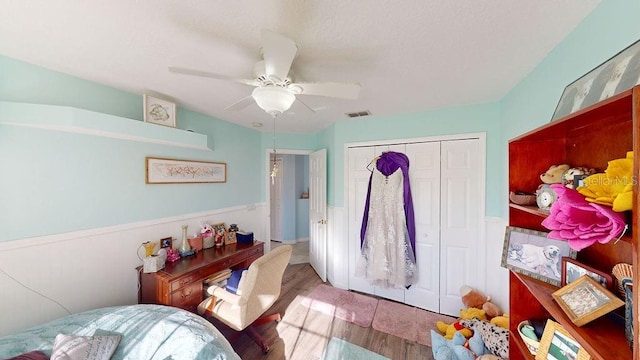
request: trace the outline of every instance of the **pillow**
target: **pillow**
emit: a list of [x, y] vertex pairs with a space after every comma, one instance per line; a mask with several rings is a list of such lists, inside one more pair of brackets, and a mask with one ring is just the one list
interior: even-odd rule
[[230, 292], [234, 294], [240, 295], [242, 294], [238, 292], [239, 285], [241, 278], [244, 273], [248, 268], [249, 267], [247, 267], [240, 269], [236, 270], [232, 270], [231, 276], [228, 278], [227, 283], [225, 289]]
[[50, 360], [109, 360], [114, 353], [121, 339], [121, 335], [95, 336], [81, 336], [58, 334], [55, 339], [51, 357]]
[[49, 358], [46, 354], [41, 351], [32, 351], [27, 353], [26, 353], [10, 358], [4, 360], [49, 360]]

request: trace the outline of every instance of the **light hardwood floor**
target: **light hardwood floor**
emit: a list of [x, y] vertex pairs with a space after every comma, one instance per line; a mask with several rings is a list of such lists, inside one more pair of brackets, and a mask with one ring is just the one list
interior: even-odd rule
[[[288, 265], [284, 275], [281, 296], [268, 313], [280, 312], [283, 317], [282, 321], [278, 323], [274, 322], [258, 327], [258, 331], [267, 341], [271, 349], [268, 354], [263, 355], [259, 347], [246, 335], [240, 336], [233, 345], [239, 355], [244, 359], [250, 360], [259, 359], [269, 360], [282, 359], [320, 359], [324, 349], [332, 337], [337, 337], [359, 346], [366, 348], [394, 360], [399, 359], [433, 359], [431, 348], [391, 335], [377, 331], [371, 327], [365, 328], [359, 326], [310, 309], [300, 304], [306, 295], [322, 282], [308, 263]], [[232, 333], [230, 329], [219, 323], [214, 321], [215, 325], [228, 337]]]

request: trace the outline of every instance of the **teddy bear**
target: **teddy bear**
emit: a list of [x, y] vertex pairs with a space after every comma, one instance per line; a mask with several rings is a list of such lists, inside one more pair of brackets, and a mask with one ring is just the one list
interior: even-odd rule
[[541, 181], [545, 184], [558, 184], [562, 183], [563, 175], [564, 172], [571, 168], [569, 164], [561, 164], [559, 165], [554, 165], [550, 166], [548, 170], [540, 175]]
[[485, 316], [487, 320], [489, 320], [502, 314], [498, 306], [491, 302], [491, 297], [485, 295], [481, 292], [468, 286], [465, 285], [461, 287], [460, 292], [462, 303], [468, 308], [473, 308], [480, 309], [484, 310]]
[[436, 326], [442, 335], [443, 334], [446, 339], [451, 340], [456, 332], [459, 332], [466, 338], [472, 337], [473, 333], [470, 329], [465, 327], [466, 326], [461, 325], [460, 321], [466, 319], [471, 319], [475, 318], [479, 319], [486, 320], [486, 316], [484, 310], [479, 309], [475, 308], [469, 308], [465, 310], [463, 309], [460, 310], [460, 318], [456, 321], [450, 324], [448, 324], [442, 321], [437, 321]]

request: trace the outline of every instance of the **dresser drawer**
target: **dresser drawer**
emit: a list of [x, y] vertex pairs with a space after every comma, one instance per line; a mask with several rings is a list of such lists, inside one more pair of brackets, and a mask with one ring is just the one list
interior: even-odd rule
[[199, 281], [184, 287], [176, 291], [171, 293], [171, 305], [177, 307], [189, 310], [195, 309], [200, 302], [202, 301], [203, 297], [202, 292], [203, 290], [202, 283]]
[[170, 291], [172, 292], [176, 291], [181, 288], [195, 282], [199, 282], [201, 278], [200, 275], [199, 271], [194, 271], [188, 275], [175, 280], [171, 281], [170, 286]]

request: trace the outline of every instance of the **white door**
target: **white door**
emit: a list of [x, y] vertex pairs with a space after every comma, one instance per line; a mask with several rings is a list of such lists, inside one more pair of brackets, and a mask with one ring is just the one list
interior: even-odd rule
[[439, 259], [440, 255], [440, 142], [424, 142], [426, 143], [407, 144], [405, 153], [408, 157], [410, 162], [410, 183], [414, 208], [416, 244], [417, 273], [413, 284], [405, 293], [405, 303], [435, 312], [440, 312], [440, 263]]
[[[270, 187], [270, 228], [271, 240], [276, 241], [283, 241], [283, 225], [282, 188], [284, 171], [283, 170], [283, 162], [281, 157], [276, 156], [275, 161], [276, 167], [280, 176], [276, 176], [272, 181], [273, 181]], [[271, 155], [271, 166], [273, 166], [273, 155]]]
[[310, 154], [309, 159], [309, 202], [310, 232], [309, 253], [310, 263], [320, 278], [326, 282], [327, 262], [327, 233], [326, 176], [326, 149], [322, 149]]
[[484, 184], [478, 180], [482, 171], [480, 157], [480, 143], [478, 139], [469, 139], [465, 140], [443, 141], [441, 147], [441, 216], [440, 229], [441, 233], [440, 256], [440, 313], [456, 316], [460, 315], [458, 310], [464, 307], [460, 300], [460, 287], [465, 284], [474, 287], [481, 285], [479, 277], [481, 271], [479, 264], [481, 250], [479, 242], [481, 238], [480, 233], [480, 219], [483, 209], [482, 195], [484, 191]]
[[374, 147], [359, 147], [349, 149], [348, 154], [348, 220], [349, 238], [348, 259], [349, 268], [348, 285], [349, 289], [355, 290], [365, 293], [374, 294], [374, 286], [370, 285], [364, 277], [356, 277], [355, 274], [360, 252], [361, 236], [360, 234], [369, 180], [371, 173], [368, 169], [375, 164], [371, 163], [376, 155]]

